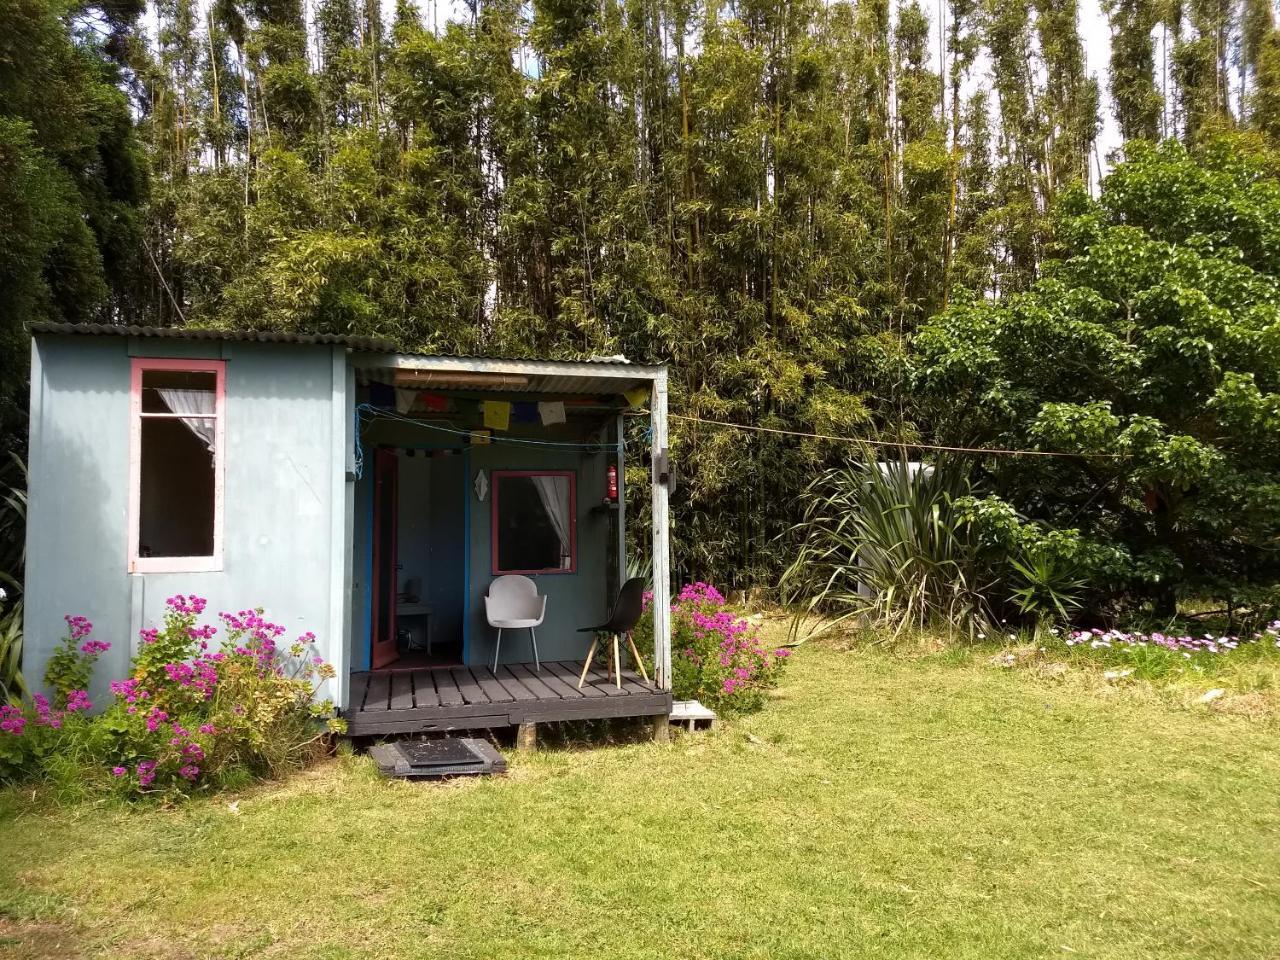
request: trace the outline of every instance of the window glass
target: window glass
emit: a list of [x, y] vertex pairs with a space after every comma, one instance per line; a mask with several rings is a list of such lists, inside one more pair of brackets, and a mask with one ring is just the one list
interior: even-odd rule
[[135, 402], [132, 503], [134, 507], [130, 570], [146, 572], [216, 569], [220, 562], [218, 452], [221, 427], [219, 403], [222, 361], [190, 361], [194, 369], [181, 369], [187, 362], [167, 359], [136, 359], [133, 363]]
[[213, 415], [217, 373], [212, 372], [165, 370], [156, 369], [142, 371], [142, 412], [147, 413], [183, 413]]
[[214, 551], [214, 455], [203, 438], [178, 418], [143, 417], [141, 427], [141, 476], [138, 553], [139, 557], [210, 557]]
[[494, 572], [565, 572], [574, 570], [575, 530], [575, 476], [568, 472], [559, 472], [506, 474], [496, 471], [493, 478]]

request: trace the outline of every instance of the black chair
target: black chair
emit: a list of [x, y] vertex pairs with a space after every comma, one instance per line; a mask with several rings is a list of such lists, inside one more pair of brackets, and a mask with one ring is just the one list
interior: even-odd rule
[[632, 638], [632, 632], [642, 615], [645, 578], [636, 577], [627, 581], [622, 587], [607, 621], [597, 626], [580, 628], [578, 632], [590, 632], [595, 634], [583, 665], [578, 686], [582, 687], [602, 636], [612, 636], [612, 662], [616, 685], [621, 689], [621, 675], [619, 645], [619, 635], [625, 635], [633, 661], [647, 683], [649, 679], [646, 670]]

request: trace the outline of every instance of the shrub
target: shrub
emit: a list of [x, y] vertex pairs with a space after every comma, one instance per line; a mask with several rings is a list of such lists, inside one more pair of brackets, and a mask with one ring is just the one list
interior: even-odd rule
[[965, 466], [957, 461], [942, 460], [926, 467], [902, 461], [881, 462], [869, 457], [822, 473], [810, 487], [804, 521], [797, 527], [801, 543], [795, 560], [782, 579], [784, 597], [798, 604], [793, 630], [815, 613], [823, 614], [828, 629], [854, 616], [897, 633], [939, 625], [976, 634], [989, 622], [989, 607], [983, 595], [987, 587], [975, 532], [964, 509], [972, 491]]
[[68, 617], [69, 637], [51, 663], [47, 681], [61, 692], [54, 706], [37, 696], [26, 709], [7, 707], [0, 722], [0, 778], [10, 780], [47, 774], [72, 756], [81, 762], [85, 776], [124, 795], [178, 796], [255, 776], [276, 775], [302, 764], [325, 748], [328, 733], [342, 731], [329, 701], [313, 702], [319, 683], [334, 676], [333, 668], [314, 654], [314, 635], [306, 632], [286, 647], [279, 645], [286, 628], [265, 620], [261, 609], [219, 614], [225, 632], [216, 652], [209, 649], [218, 628], [198, 622], [207, 602], [201, 597], [178, 595], [168, 599], [162, 627], [141, 631], [141, 645], [128, 678], [110, 683], [116, 700], [99, 718], [84, 717], [90, 705], [83, 688], [64, 690], [72, 682], [87, 683], [95, 658], [110, 645], [87, 639], [93, 626], [80, 617]]
[[[700, 582], [684, 586], [672, 604], [672, 676], [673, 694], [676, 699], [696, 699], [717, 711], [749, 711], [763, 706], [766, 691], [776, 685], [786, 659], [792, 652], [787, 648], [769, 649], [761, 637], [758, 626], [731, 611], [722, 595], [711, 585]], [[646, 609], [635, 631], [636, 644], [651, 662], [653, 648], [653, 614], [650, 594], [646, 594]]]
[[92, 639], [93, 624], [85, 617], [68, 615], [64, 618], [67, 624], [68, 632], [61, 645], [51, 656], [47, 663], [44, 677], [45, 683], [55, 691], [55, 705], [60, 708], [66, 707], [71, 696], [87, 689], [97, 657], [110, 649], [110, 643]]

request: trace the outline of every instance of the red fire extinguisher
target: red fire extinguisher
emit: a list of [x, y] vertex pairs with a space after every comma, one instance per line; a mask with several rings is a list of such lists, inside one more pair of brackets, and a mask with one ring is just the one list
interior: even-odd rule
[[609, 464], [607, 471], [606, 501], [610, 503], [617, 503], [619, 498], [618, 471], [616, 464]]

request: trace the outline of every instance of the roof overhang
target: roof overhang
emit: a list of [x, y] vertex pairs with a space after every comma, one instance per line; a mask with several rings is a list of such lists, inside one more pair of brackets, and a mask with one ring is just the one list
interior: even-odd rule
[[389, 373], [396, 385], [429, 389], [544, 394], [619, 394], [642, 388], [648, 389], [655, 381], [666, 380], [666, 367], [638, 365], [619, 360], [556, 361], [434, 356], [403, 354], [385, 355], [359, 354], [352, 357], [353, 366], [369, 373]]

